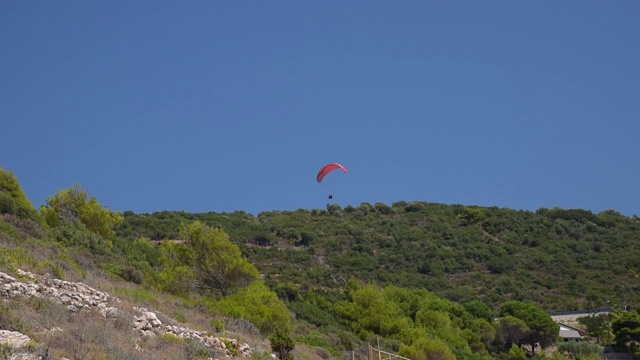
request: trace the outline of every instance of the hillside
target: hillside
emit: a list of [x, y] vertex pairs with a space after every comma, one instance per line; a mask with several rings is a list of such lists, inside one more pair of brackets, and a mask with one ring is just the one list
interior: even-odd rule
[[116, 230], [120, 236], [128, 238], [146, 237], [155, 240], [176, 238], [179, 223], [197, 220], [224, 229], [243, 252], [258, 268], [272, 288], [285, 284], [292, 284], [302, 290], [340, 291], [345, 279], [354, 278], [384, 286], [390, 284], [410, 288], [425, 288], [453, 301], [462, 302], [479, 299], [494, 307], [508, 299], [532, 301], [549, 311], [587, 309], [605, 306], [622, 306], [640, 303], [640, 218], [624, 216], [611, 209], [597, 214], [581, 209], [540, 209], [534, 212], [500, 208], [437, 204], [421, 202], [399, 202], [390, 206], [383, 204], [362, 204], [358, 207], [329, 205], [326, 210], [299, 210], [291, 212], [265, 212], [255, 216], [241, 212], [220, 214], [212, 213], [158, 212], [151, 214], [136, 214], [125, 212], [123, 225]]
[[[619, 351], [637, 351], [625, 341], [630, 323], [640, 329], [640, 317], [632, 310], [638, 303], [638, 218], [607, 211], [597, 214], [582, 210], [542, 209], [535, 212], [420, 202], [350, 206], [343, 209], [331, 203], [326, 209], [264, 212], [256, 216], [242, 212], [197, 214], [182, 212], [160, 212], [152, 214], [119, 213], [107, 209], [78, 185], [55, 192], [38, 210], [31, 205], [13, 174], [0, 170], [0, 335], [19, 341], [18, 348], [0, 345], [1, 356], [17, 358], [67, 359], [215, 359], [225, 357], [264, 359], [319, 359], [366, 358], [373, 341], [384, 349], [415, 360], [523, 358], [527, 349], [545, 357], [536, 347], [546, 349], [549, 356], [562, 357], [555, 349], [559, 328], [546, 311], [611, 306], [616, 310], [595, 329], [586, 328], [599, 344], [614, 344]], [[601, 354], [602, 346], [561, 351]]]

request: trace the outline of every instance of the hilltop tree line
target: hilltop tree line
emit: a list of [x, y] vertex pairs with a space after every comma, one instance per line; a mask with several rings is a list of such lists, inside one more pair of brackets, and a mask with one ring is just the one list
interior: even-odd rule
[[[296, 343], [319, 347], [338, 357], [341, 351], [360, 350], [375, 337], [386, 348], [412, 359], [454, 359], [525, 358], [525, 349], [539, 357], [545, 357], [539, 350], [557, 342], [558, 326], [543, 309], [550, 305], [598, 306], [612, 288], [620, 290], [609, 300], [632, 303], [637, 285], [629, 281], [624, 289], [622, 279], [638, 269], [635, 247], [625, 243], [637, 241], [638, 221], [610, 210], [596, 215], [584, 210], [542, 209], [536, 212], [425, 203], [368, 204], [343, 208], [331, 203], [326, 209], [268, 212], [255, 216], [243, 212], [195, 214], [183, 212], [163, 212], [152, 214], [118, 213], [105, 208], [78, 185], [56, 192], [37, 211], [23, 194], [14, 175], [0, 169], [0, 237], [6, 233], [12, 241], [33, 239], [58, 246], [68, 261], [42, 265], [61, 278], [89, 254], [108, 274], [147, 288], [168, 292], [191, 304], [205, 308], [213, 318], [222, 315], [250, 320], [265, 336], [270, 336], [273, 350], [282, 359], [288, 359]], [[593, 323], [586, 326], [603, 338], [610, 337], [621, 350], [634, 351], [640, 324], [636, 311], [618, 313], [601, 329]], [[585, 291], [574, 294], [571, 281], [598, 269], [610, 276], [610, 283], [591, 288], [587, 281]], [[0, 253], [0, 269], [11, 272], [19, 266], [40, 266], [18, 252]], [[615, 255], [621, 269], [593, 267]], [[571, 353], [592, 355], [603, 349], [571, 349]], [[562, 264], [573, 270], [575, 277], [556, 268]], [[549, 302], [540, 298], [556, 294]], [[559, 294], [567, 298], [558, 303]]]

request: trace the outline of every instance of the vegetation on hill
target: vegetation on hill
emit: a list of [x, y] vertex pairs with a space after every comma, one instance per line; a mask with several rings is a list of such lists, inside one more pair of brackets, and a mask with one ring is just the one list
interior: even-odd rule
[[586, 210], [540, 209], [534, 212], [500, 208], [437, 204], [420, 202], [398, 202], [391, 206], [380, 204], [341, 208], [334, 204], [328, 205], [326, 210], [271, 211], [254, 216], [243, 212], [227, 213], [211, 213], [159, 212], [151, 214], [124, 213], [124, 223], [116, 230], [120, 237], [134, 239], [143, 236], [153, 240], [177, 238], [180, 223], [197, 220], [214, 227], [219, 227], [229, 234], [232, 241], [240, 246], [245, 256], [258, 268], [271, 288], [291, 284], [304, 293], [310, 290], [342, 292], [345, 281], [352, 277], [381, 286], [392, 285], [414, 289], [427, 289], [450, 300], [463, 303], [472, 300], [481, 300], [497, 311], [498, 306], [508, 300], [533, 301], [547, 311], [586, 309], [640, 304], [640, 218], [624, 216], [612, 209], [596, 214]]
[[[322, 358], [365, 357], [370, 341], [410, 359], [514, 359], [526, 356], [525, 348], [545, 358], [535, 344], [546, 347], [557, 342], [558, 327], [544, 310], [563, 310], [623, 305], [627, 308], [639, 304], [640, 220], [609, 210], [596, 214], [583, 210], [541, 209], [535, 212], [483, 207], [412, 202], [341, 207], [330, 203], [326, 209], [264, 212], [256, 216], [242, 212], [196, 214], [176, 211], [141, 214], [111, 212], [78, 185], [57, 192], [37, 211], [25, 197], [14, 175], [0, 170], [0, 270], [16, 275], [17, 268], [109, 287], [118, 296], [172, 313], [181, 322], [201, 321], [199, 327], [219, 333], [238, 325], [267, 341], [279, 358]], [[632, 351], [639, 323], [636, 312], [620, 311], [607, 318], [605, 325], [586, 322], [595, 335], [613, 340], [618, 349]], [[54, 306], [33, 302], [0, 311], [0, 322], [33, 334], [33, 339], [45, 341], [36, 331], [15, 321], [17, 311], [37, 312]], [[83, 356], [106, 357], [115, 348], [100, 344], [109, 341], [92, 334], [91, 346], [83, 346]], [[182, 351], [166, 356], [195, 358], [211, 356], [181, 343]], [[72, 357], [79, 350], [62, 340], [52, 345], [57, 354]], [[586, 359], [600, 350], [582, 347], [568, 349]], [[144, 358], [132, 351], [121, 356]]]

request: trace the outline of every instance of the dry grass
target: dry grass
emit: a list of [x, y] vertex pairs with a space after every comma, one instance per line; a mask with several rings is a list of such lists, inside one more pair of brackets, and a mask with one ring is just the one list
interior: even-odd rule
[[38, 224], [33, 221], [29, 219], [19, 217], [15, 215], [9, 214], [0, 215], [5, 222], [12, 225], [18, 233], [21, 239], [25, 239], [29, 237], [37, 238], [41, 238], [45, 235], [45, 231]]
[[45, 345], [49, 352], [57, 357], [64, 356], [71, 359], [90, 358], [100, 358], [100, 354], [115, 351], [119, 353], [126, 349], [129, 343], [133, 349], [132, 339], [136, 337], [132, 327], [132, 319], [125, 317], [121, 317], [114, 320], [107, 320], [100, 315], [92, 312], [73, 313], [67, 310], [65, 306], [48, 299], [36, 298], [17, 298], [11, 300], [13, 311], [19, 314], [24, 324], [24, 332], [38, 343]]
[[68, 311], [65, 306], [46, 299], [33, 298], [29, 299], [18, 298], [10, 301], [10, 309], [14, 314], [19, 314], [22, 323], [21, 330], [39, 344], [42, 356], [57, 358], [65, 357], [69, 359], [115, 359], [205, 359], [211, 357], [219, 357], [224, 354], [196, 342], [168, 336], [160, 336], [145, 338], [140, 337], [133, 329], [133, 314], [122, 313], [114, 319], [107, 319], [94, 312], [86, 312], [74, 313]]
[[[241, 343], [246, 343], [260, 352], [265, 351], [270, 351], [269, 341], [263, 337], [255, 326], [246, 320], [223, 317], [212, 317], [206, 307], [193, 301], [189, 301], [173, 295], [145, 288], [135, 284], [118, 279], [109, 278], [100, 274], [88, 273], [85, 283], [90, 286], [116, 296], [122, 301], [121, 308], [145, 307], [157, 314], [160, 321], [166, 324], [188, 327], [195, 330], [205, 331], [215, 336], [236, 339]], [[224, 323], [224, 330], [218, 332], [214, 323], [216, 319]]]
[[[133, 328], [134, 307], [145, 307], [155, 312], [163, 323], [187, 327], [195, 330], [206, 331], [217, 337], [237, 339], [239, 343], [247, 343], [254, 351], [254, 359], [272, 359], [269, 341], [250, 322], [240, 319], [212, 317], [205, 306], [168, 294], [156, 291], [107, 275], [101, 270], [97, 258], [87, 250], [79, 248], [67, 248], [42, 236], [44, 232], [36, 223], [5, 217], [5, 221], [15, 228], [20, 239], [0, 231], [0, 247], [21, 250], [28, 258], [10, 253], [8, 259], [16, 262], [19, 268], [37, 274], [51, 273], [52, 277], [75, 282], [82, 282], [93, 288], [119, 298], [121, 302], [117, 304], [119, 315], [114, 319], [106, 319], [96, 312], [70, 312], [65, 306], [48, 299], [36, 298], [18, 298], [5, 301], [0, 319], [4, 319], [9, 326], [29, 336], [37, 345], [30, 349], [42, 359], [62, 358], [75, 359], [196, 359], [221, 358], [225, 356], [194, 341], [181, 339], [172, 336], [140, 337]], [[295, 350], [296, 358], [315, 360], [329, 358], [325, 349], [300, 345]], [[224, 323], [224, 331], [216, 329]]]
[[303, 344], [297, 344], [293, 351], [290, 353], [294, 355], [294, 359], [309, 360], [326, 360], [334, 358], [329, 351], [323, 348], [319, 347], [313, 347]]
[[[98, 290], [117, 296], [121, 301], [116, 305], [120, 311], [117, 319], [106, 319], [96, 312], [69, 312], [65, 306], [48, 299], [38, 298], [17, 298], [5, 302], [9, 316], [21, 321], [15, 323], [19, 328], [11, 330], [19, 330], [29, 336], [39, 345], [38, 352], [43, 359], [65, 357], [69, 359], [197, 359], [220, 358], [224, 355], [194, 341], [163, 336], [142, 338], [133, 330], [134, 306], [145, 307], [157, 313], [159, 319], [166, 324], [177, 325], [208, 332], [217, 337], [237, 339], [241, 343], [247, 343], [258, 354], [271, 351], [268, 340], [257, 334], [253, 325], [243, 320], [233, 319], [219, 319], [225, 326], [225, 330], [218, 332], [213, 324], [213, 319], [204, 306], [187, 304], [187, 301], [172, 295], [147, 289], [120, 279], [116, 279], [96, 270], [88, 269], [82, 277], [76, 276], [71, 280], [80, 281]], [[27, 269], [38, 274], [36, 267]], [[41, 251], [39, 257], [45, 255]]]

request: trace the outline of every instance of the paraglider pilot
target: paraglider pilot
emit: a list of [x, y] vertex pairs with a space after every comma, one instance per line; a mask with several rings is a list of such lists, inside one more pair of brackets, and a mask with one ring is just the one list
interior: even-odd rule
[[[323, 179], [327, 174], [336, 169], [341, 169], [345, 174], [347, 173], [347, 169], [343, 166], [341, 164], [335, 163], [331, 163], [322, 167], [319, 171], [316, 177], [318, 183], [321, 183]], [[329, 193], [328, 199], [333, 199], [333, 195]]]

